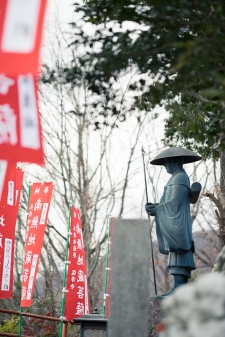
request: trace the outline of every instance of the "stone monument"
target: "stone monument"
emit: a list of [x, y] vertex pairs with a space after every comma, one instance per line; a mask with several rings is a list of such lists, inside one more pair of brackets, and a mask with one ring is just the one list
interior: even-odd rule
[[150, 228], [148, 220], [134, 220], [114, 219], [112, 232], [113, 234], [112, 243], [112, 270], [110, 300], [110, 312], [107, 335], [109, 337], [135, 337], [139, 336], [144, 337], [148, 337], [148, 309], [149, 287], [149, 263], [150, 249], [149, 244]]

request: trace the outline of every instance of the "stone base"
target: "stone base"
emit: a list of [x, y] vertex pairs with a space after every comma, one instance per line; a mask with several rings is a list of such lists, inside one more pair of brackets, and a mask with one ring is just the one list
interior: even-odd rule
[[161, 324], [162, 316], [161, 304], [164, 297], [160, 296], [154, 296], [149, 298], [149, 332], [148, 337], [158, 337], [158, 333], [156, 329], [157, 326], [160, 322]]

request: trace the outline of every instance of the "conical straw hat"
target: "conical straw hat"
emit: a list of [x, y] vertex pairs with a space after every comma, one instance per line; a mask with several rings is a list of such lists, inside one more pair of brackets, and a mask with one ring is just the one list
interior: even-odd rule
[[163, 151], [159, 154], [152, 160], [150, 162], [151, 164], [156, 165], [163, 165], [165, 164], [165, 160], [166, 158], [179, 157], [183, 157], [183, 163], [185, 164], [194, 162], [198, 161], [202, 159], [203, 158], [192, 151], [184, 148], [178, 147], [172, 147], [168, 149]]

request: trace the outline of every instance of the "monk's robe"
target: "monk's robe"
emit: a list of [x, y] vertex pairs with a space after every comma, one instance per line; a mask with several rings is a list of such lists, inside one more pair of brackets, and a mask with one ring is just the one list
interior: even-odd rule
[[190, 211], [190, 202], [189, 198], [190, 186], [190, 181], [184, 169], [177, 169], [173, 174], [164, 189], [164, 193], [159, 203], [156, 208], [156, 229], [159, 247], [160, 252], [167, 255], [169, 254], [169, 261], [168, 266], [170, 270], [170, 274], [174, 275], [176, 274], [183, 275], [187, 277], [191, 277], [191, 270], [195, 270], [195, 265], [193, 257], [193, 253], [194, 247], [192, 239], [192, 227]]

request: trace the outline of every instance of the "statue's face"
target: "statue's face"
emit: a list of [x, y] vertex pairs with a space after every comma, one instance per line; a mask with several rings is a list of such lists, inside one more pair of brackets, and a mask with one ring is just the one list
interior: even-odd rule
[[167, 158], [165, 159], [165, 163], [164, 165], [166, 169], [169, 174], [173, 174], [174, 171], [180, 166], [181, 166], [179, 160], [176, 158]]

